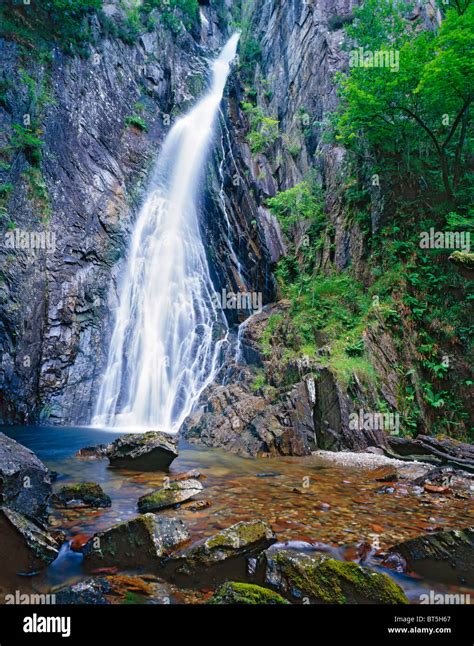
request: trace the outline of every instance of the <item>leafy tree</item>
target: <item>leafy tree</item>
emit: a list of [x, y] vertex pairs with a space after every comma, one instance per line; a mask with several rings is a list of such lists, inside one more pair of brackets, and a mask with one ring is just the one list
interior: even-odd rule
[[[441, 176], [445, 193], [451, 198], [463, 174], [462, 158], [466, 151], [469, 129], [469, 111], [474, 95], [474, 5], [464, 6], [462, 12], [450, 8], [437, 32], [416, 29], [416, 25], [409, 21], [405, 4], [397, 0], [381, 3], [376, 0], [368, 0], [355, 13], [355, 21], [347, 30], [355, 45], [371, 52], [380, 51], [399, 56], [399, 68], [384, 66], [367, 68], [364, 59], [347, 74], [340, 77], [342, 102], [337, 119], [338, 139], [346, 145], [360, 151], [367, 142], [383, 153], [415, 155], [424, 163], [422, 151], [434, 153], [436, 162], [434, 168]], [[429, 160], [425, 165], [428, 171], [434, 170]]]

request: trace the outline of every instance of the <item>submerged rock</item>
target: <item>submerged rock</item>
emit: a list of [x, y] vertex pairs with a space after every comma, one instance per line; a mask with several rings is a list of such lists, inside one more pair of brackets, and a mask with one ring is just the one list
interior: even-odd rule
[[174, 459], [178, 456], [178, 439], [176, 435], [171, 435], [156, 431], [137, 434], [133, 433], [122, 436], [113, 442], [108, 449], [107, 453], [110, 463], [115, 466], [133, 470], [143, 471], [166, 470]]
[[226, 582], [218, 588], [208, 603], [213, 604], [229, 604], [262, 605], [279, 605], [288, 604], [289, 602], [277, 593], [273, 591], [254, 584], [235, 582]]
[[54, 496], [54, 502], [67, 506], [109, 507], [111, 506], [111, 499], [103, 490], [99, 484], [88, 482], [68, 485], [61, 488]]
[[114, 603], [144, 603], [153, 593], [153, 588], [140, 577], [121, 575], [112, 575], [108, 576], [92, 577], [69, 586], [61, 588], [55, 592], [56, 603], [61, 604], [81, 604], [104, 605]]
[[46, 510], [48, 499], [52, 491], [51, 483], [48, 470], [32, 451], [0, 432], [0, 503], [34, 520], [44, 520], [46, 516]]
[[388, 575], [373, 572], [353, 562], [339, 561], [320, 553], [306, 553], [287, 550], [270, 550], [265, 551], [265, 582], [289, 598], [302, 601], [306, 598], [312, 603], [351, 604], [369, 603], [376, 604], [399, 604], [408, 603], [406, 596], [398, 585]]
[[181, 552], [172, 555], [171, 564], [178, 574], [189, 575], [217, 565], [221, 565], [228, 561], [253, 555], [270, 546], [276, 540], [273, 530], [269, 524], [260, 520], [245, 522], [243, 521], [229, 527]]
[[389, 551], [401, 556], [406, 561], [407, 569], [430, 580], [474, 586], [474, 528], [466, 528], [457, 530], [443, 531], [417, 537], [391, 547]]
[[110, 593], [111, 589], [109, 583], [106, 578], [101, 578], [96, 579], [90, 578], [85, 580], [58, 590], [55, 593], [56, 603], [68, 605], [90, 604], [95, 605], [104, 605], [110, 603], [104, 594]]
[[59, 543], [45, 530], [18, 512], [6, 507], [0, 507], [0, 560], [2, 572], [13, 574], [33, 573], [45, 568], [57, 557], [59, 549]]
[[84, 545], [84, 565], [89, 571], [98, 568], [117, 566], [127, 569], [142, 567], [157, 566], [162, 558], [175, 547], [189, 539], [188, 531], [182, 520], [162, 518], [150, 513], [141, 515], [129, 521], [117, 524], [109, 529], [98, 533]]
[[190, 480], [175, 481], [170, 483], [168, 487], [164, 487], [150, 494], [140, 497], [138, 504], [139, 511], [143, 513], [163, 509], [188, 500], [192, 498], [203, 490], [202, 484], [198, 480], [188, 479]]
[[83, 447], [77, 452], [76, 456], [83, 459], [105, 459], [107, 456], [109, 445], [104, 444], [100, 444], [95, 446]]

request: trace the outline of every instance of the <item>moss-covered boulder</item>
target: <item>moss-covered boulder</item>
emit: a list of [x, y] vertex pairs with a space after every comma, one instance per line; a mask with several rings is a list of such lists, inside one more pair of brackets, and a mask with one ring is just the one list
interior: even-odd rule
[[88, 482], [83, 482], [64, 486], [55, 494], [53, 499], [55, 504], [67, 506], [108, 507], [111, 507], [111, 499], [103, 490], [99, 484]]
[[178, 456], [178, 439], [176, 435], [171, 435], [156, 431], [151, 431], [146, 433], [134, 433], [123, 435], [112, 443], [108, 449], [107, 453], [110, 463], [114, 466], [132, 470], [143, 471], [167, 470], [172, 461]]
[[258, 585], [240, 582], [226, 582], [218, 588], [208, 603], [213, 604], [275, 605], [288, 604], [290, 603], [276, 592], [262, 587]]
[[29, 574], [43, 569], [57, 557], [60, 545], [57, 540], [44, 529], [14, 510], [4, 507], [0, 507], [0, 560], [2, 573], [6, 575], [11, 574]]
[[388, 575], [374, 572], [355, 563], [340, 561], [330, 558], [326, 554], [316, 553], [296, 552], [289, 550], [270, 550], [265, 553], [265, 582], [275, 588], [286, 597], [296, 600], [308, 599], [310, 603], [353, 604], [369, 603], [376, 604], [402, 604], [409, 602], [401, 589]]
[[117, 524], [109, 529], [95, 535], [84, 545], [84, 566], [89, 571], [98, 568], [116, 566], [126, 569], [133, 569], [137, 567], [155, 567], [160, 564], [161, 560], [171, 550], [189, 539], [189, 533], [183, 521], [169, 518], [162, 518], [150, 513], [139, 516], [129, 521]]
[[406, 562], [408, 570], [427, 578], [433, 580], [451, 584], [458, 584], [474, 586], [474, 527], [445, 531], [420, 536], [396, 545], [391, 548], [389, 552], [401, 555]]
[[453, 252], [449, 258], [449, 261], [455, 265], [463, 276], [470, 279], [474, 278], [474, 253], [461, 251], [457, 251]]
[[[240, 522], [186, 549], [172, 555], [170, 566], [178, 575], [191, 576], [195, 574], [199, 575], [204, 570], [209, 570], [216, 567], [227, 567], [227, 572], [239, 572], [239, 578], [245, 575], [246, 557], [256, 554], [270, 546], [276, 540], [273, 530], [269, 524], [261, 520], [256, 520], [247, 522]], [[237, 570], [232, 570], [231, 563], [237, 566]]]
[[143, 513], [153, 511], [158, 511], [162, 509], [167, 508], [186, 501], [192, 498], [203, 490], [202, 484], [197, 479], [190, 479], [171, 482], [167, 487], [164, 487], [150, 494], [140, 497], [138, 504], [139, 511]]

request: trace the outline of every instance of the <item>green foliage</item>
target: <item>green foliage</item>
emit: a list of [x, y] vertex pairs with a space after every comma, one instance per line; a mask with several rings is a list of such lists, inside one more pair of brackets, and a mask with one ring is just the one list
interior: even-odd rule
[[146, 123], [142, 117], [136, 114], [132, 114], [134, 115], [127, 116], [125, 120], [126, 127], [127, 126], [133, 126], [141, 130], [145, 131], [149, 128], [148, 127]]
[[186, 29], [190, 29], [199, 22], [199, 5], [198, 0], [145, 0], [140, 10], [146, 14], [149, 13], [152, 9], [157, 8], [161, 11], [160, 19], [166, 27], [176, 34], [181, 30], [183, 23]]
[[279, 124], [278, 120], [265, 116], [261, 108], [245, 102], [242, 107], [249, 120], [250, 126], [250, 130], [246, 138], [251, 150], [255, 154], [265, 152], [275, 143], [279, 136]]
[[83, 52], [83, 45], [91, 41], [91, 32], [88, 19], [102, 9], [102, 0], [49, 0], [43, 0], [39, 2], [32, 2], [28, 5], [11, 0], [5, 0], [3, 5], [0, 9], [0, 36], [9, 39], [13, 39], [30, 46], [43, 47], [45, 43], [53, 41], [57, 43], [65, 50], [71, 52], [76, 51]]
[[[377, 0], [366, 0], [361, 8], [355, 10], [355, 22], [346, 29], [356, 48], [351, 53], [353, 66], [349, 74], [339, 76], [341, 101], [337, 122], [337, 140], [359, 153], [367, 142], [385, 155], [403, 156], [413, 164], [417, 162], [430, 180], [431, 190], [441, 183], [447, 196], [451, 197], [464, 176], [462, 157], [466, 153], [469, 112], [473, 97], [474, 75], [474, 6], [470, 6], [460, 16], [456, 10], [449, 10], [438, 32], [417, 30], [417, 25], [407, 20], [407, 5], [400, 0], [381, 3]], [[356, 58], [359, 46], [367, 50], [399, 54], [399, 70], [389, 66], [367, 68], [360, 64], [360, 56]]]
[[30, 163], [35, 166], [38, 166], [41, 160], [41, 150], [43, 143], [40, 138], [43, 133], [37, 126], [26, 127], [21, 124], [14, 124], [13, 129], [14, 133], [9, 144], [15, 149], [23, 152]]
[[275, 197], [268, 200], [267, 204], [273, 215], [275, 215], [279, 221], [285, 234], [289, 234], [294, 226], [299, 222], [305, 221], [317, 225], [318, 233], [322, 230], [325, 219], [323, 208], [323, 202], [321, 190], [314, 180], [310, 178], [285, 191], [278, 193]]

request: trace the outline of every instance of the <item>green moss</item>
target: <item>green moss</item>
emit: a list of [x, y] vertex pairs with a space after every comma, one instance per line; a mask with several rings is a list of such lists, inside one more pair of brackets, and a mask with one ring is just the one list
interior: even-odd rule
[[456, 251], [450, 256], [449, 260], [455, 264], [460, 266], [466, 269], [473, 270], [474, 272], [474, 253], [458, 251]]
[[307, 596], [316, 601], [337, 604], [370, 602], [377, 603], [394, 604], [409, 603], [403, 592], [387, 575], [372, 572], [352, 562], [339, 561], [320, 555], [313, 556], [281, 551], [271, 557], [276, 565], [282, 572], [290, 590], [297, 590], [300, 596]]
[[84, 503], [92, 506], [101, 507], [107, 507], [111, 505], [111, 499], [103, 490], [99, 484], [91, 482], [84, 482], [75, 484], [67, 485], [61, 488], [56, 496], [60, 502], [67, 503], [75, 500], [79, 500]]
[[233, 582], [227, 582], [218, 588], [209, 603], [212, 604], [235, 604], [258, 605], [279, 605], [288, 604], [289, 602], [276, 592], [257, 585], [245, 583]]

